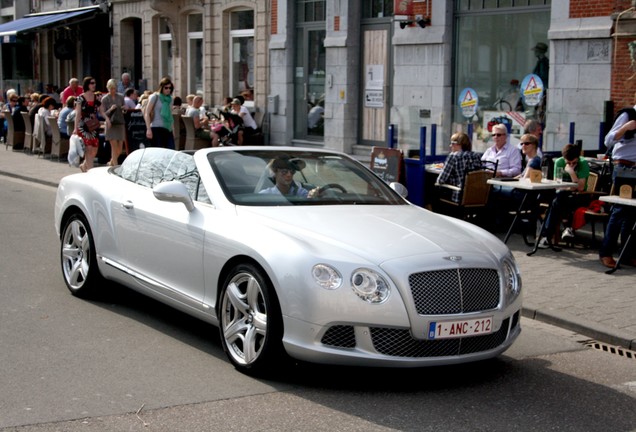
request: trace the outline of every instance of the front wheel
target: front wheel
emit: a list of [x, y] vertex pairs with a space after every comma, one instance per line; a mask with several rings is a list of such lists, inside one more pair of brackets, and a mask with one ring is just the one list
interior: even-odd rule
[[260, 373], [273, 366], [284, 358], [284, 351], [282, 347], [282, 338], [283, 330], [281, 313], [279, 304], [271, 284], [256, 267], [250, 264], [240, 264], [229, 273], [223, 285], [221, 294], [219, 315], [220, 321], [220, 334], [224, 350], [235, 367], [243, 372], [253, 374]]
[[98, 288], [98, 286], [103, 280], [98, 268], [97, 263], [94, 241], [89, 225], [85, 217], [79, 213], [69, 218], [62, 232], [61, 243], [61, 267], [65, 283], [73, 295], [80, 296], [85, 296]]

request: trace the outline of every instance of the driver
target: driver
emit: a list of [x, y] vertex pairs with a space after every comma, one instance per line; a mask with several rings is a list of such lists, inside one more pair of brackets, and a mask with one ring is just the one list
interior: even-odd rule
[[298, 183], [294, 181], [293, 177], [296, 171], [302, 170], [305, 165], [304, 161], [297, 159], [292, 159], [287, 155], [282, 155], [269, 161], [268, 167], [274, 176], [275, 181], [275, 185], [269, 188], [263, 189], [258, 193], [265, 194], [278, 194], [286, 196], [294, 196], [306, 198], [311, 198], [317, 195], [318, 187], [309, 191], [304, 188]]

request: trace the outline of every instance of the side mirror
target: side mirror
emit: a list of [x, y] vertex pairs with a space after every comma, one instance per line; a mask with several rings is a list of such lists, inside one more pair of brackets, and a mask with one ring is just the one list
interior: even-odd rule
[[171, 181], [165, 182], [159, 184], [153, 188], [153, 193], [156, 198], [161, 201], [183, 203], [189, 212], [193, 211], [195, 207], [192, 199], [185, 185], [178, 181]]
[[408, 191], [406, 187], [400, 183], [396, 182], [391, 182], [389, 185], [391, 188], [404, 198], [408, 197]]

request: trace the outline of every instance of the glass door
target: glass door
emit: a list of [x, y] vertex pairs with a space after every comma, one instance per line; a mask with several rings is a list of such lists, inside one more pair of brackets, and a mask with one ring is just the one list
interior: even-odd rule
[[325, 73], [326, 59], [324, 43], [326, 32], [323, 25], [318, 27], [305, 27], [297, 29], [297, 38], [294, 79], [295, 97], [294, 136], [298, 139], [305, 139], [322, 140], [324, 136], [324, 123]]

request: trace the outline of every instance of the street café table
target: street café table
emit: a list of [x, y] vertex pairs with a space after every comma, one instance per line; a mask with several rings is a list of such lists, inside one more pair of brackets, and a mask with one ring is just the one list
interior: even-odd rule
[[[601, 196], [598, 198], [602, 201], [607, 202], [613, 204], [625, 205], [627, 206], [636, 207], [636, 199], [632, 198], [623, 198], [619, 196], [615, 195], [609, 195], [605, 196]], [[612, 269], [606, 271], [605, 274], [611, 274], [615, 272], [618, 268], [624, 256], [624, 254], [628, 247], [636, 230], [636, 221], [634, 221], [634, 224], [627, 239], [621, 247], [621, 251], [615, 265]]]
[[[529, 181], [529, 179], [510, 179], [494, 178], [487, 180], [488, 184], [496, 186], [510, 187], [519, 190], [523, 193], [523, 197], [510, 226], [504, 239], [506, 244], [517, 222], [525, 207], [526, 201], [530, 200], [533, 206], [539, 206], [538, 199], [540, 191], [563, 189], [573, 187], [577, 187], [577, 183], [569, 182], [559, 182], [552, 180], [542, 179], [541, 183], [534, 183]], [[530, 256], [538, 251], [539, 237], [535, 235], [535, 240], [533, 250], [526, 255]], [[560, 249], [551, 244], [551, 239], [547, 239], [552, 250], [556, 251], [560, 251]], [[552, 210], [552, 199], [550, 202], [546, 215]], [[545, 218], [541, 225], [541, 229], [545, 223]]]

